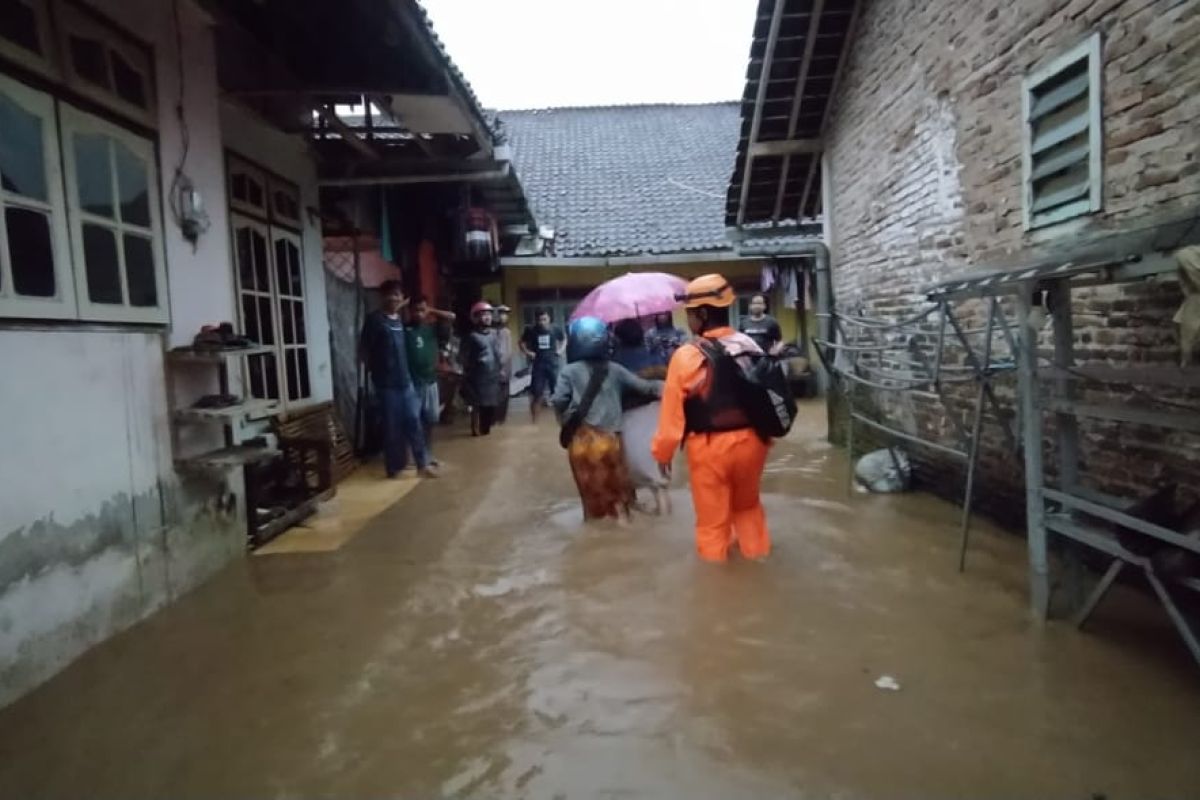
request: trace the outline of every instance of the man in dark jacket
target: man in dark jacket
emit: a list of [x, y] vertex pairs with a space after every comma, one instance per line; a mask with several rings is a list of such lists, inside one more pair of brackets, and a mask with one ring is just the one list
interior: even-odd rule
[[366, 364], [379, 400], [386, 471], [389, 478], [395, 477], [406, 467], [408, 452], [411, 448], [419, 473], [425, 477], [438, 477], [431, 464], [420, 419], [420, 400], [414, 387], [408, 361], [405, 329], [401, 312], [408, 302], [398, 281], [385, 281], [379, 288], [381, 308], [367, 316], [360, 336], [360, 357]]
[[461, 353], [464, 373], [464, 387], [472, 407], [472, 435], [488, 435], [495, 420], [495, 414], [499, 399], [500, 377], [500, 366], [495, 334], [492, 328], [492, 306], [484, 300], [472, 305], [471, 314], [473, 328], [464, 340]]

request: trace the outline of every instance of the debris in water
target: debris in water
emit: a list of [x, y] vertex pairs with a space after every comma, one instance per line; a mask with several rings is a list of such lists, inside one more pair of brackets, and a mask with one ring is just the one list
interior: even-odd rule
[[876, 680], [875, 683], [876, 687], [883, 690], [894, 691], [899, 691], [901, 687], [898, 681], [893, 677], [889, 675], [883, 675]]

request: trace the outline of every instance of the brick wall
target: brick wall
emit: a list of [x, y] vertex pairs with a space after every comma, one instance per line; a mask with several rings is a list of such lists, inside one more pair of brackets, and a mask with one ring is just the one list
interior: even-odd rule
[[[834, 282], [839, 306], [894, 318], [923, 305], [923, 287], [966, 270], [1037, 258], [1054, 248], [1200, 215], [1200, 0], [866, 0], [829, 127], [834, 229]], [[1099, 30], [1103, 35], [1104, 212], [1030, 233], [1022, 229], [1021, 180], [1021, 79], [1027, 74]], [[1166, 283], [1097, 289], [1076, 298], [1076, 342], [1083, 359], [1111, 362], [1169, 362], [1179, 357], [1170, 319], [1179, 302], [1178, 285]], [[1084, 452], [1099, 486], [1131, 495], [1164, 478], [1200, 486], [1200, 444], [1195, 437], [1167, 436], [1156, 430], [1091, 424], [1084, 428]], [[1020, 465], [1001, 448], [999, 430], [988, 428], [982, 458], [984, 503], [1003, 517], [1023, 507]], [[930, 397], [877, 398], [883, 410], [910, 430], [947, 430], [944, 407]], [[954, 495], [961, 470], [953, 463], [921, 454], [919, 470], [934, 486]], [[1011, 401], [1016, 386], [1002, 385], [999, 392]], [[1180, 402], [1200, 401], [1180, 394]]]

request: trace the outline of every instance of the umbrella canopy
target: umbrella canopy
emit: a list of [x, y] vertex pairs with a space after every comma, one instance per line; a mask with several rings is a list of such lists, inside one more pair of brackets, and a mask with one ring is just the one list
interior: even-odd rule
[[614, 322], [621, 319], [647, 316], [660, 313], [668, 313], [681, 304], [675, 296], [686, 291], [687, 282], [676, 276], [660, 272], [644, 272], [640, 273], [629, 273], [608, 281], [592, 290], [579, 304], [572, 315], [572, 319], [588, 316], [597, 317], [606, 322]]

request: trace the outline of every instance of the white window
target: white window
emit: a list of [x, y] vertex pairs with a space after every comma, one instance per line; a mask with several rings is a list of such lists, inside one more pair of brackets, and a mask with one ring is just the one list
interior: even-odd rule
[[52, 55], [48, 8], [46, 0], [0, 0], [0, 55], [45, 75], [52, 75], [55, 71]]
[[1042, 227], [1098, 211], [1102, 208], [1101, 41], [1098, 33], [1024, 79], [1022, 91], [1022, 104], [1025, 129], [1023, 161], [1024, 181], [1024, 224], [1027, 229]]
[[264, 219], [269, 217], [267, 179], [265, 171], [231, 155], [228, 159], [228, 181], [231, 209]]
[[0, 0], [0, 62], [10, 61], [37, 72], [54, 87], [43, 92], [0, 73], [0, 316], [160, 324], [168, 322], [157, 156], [154, 141], [75, 107], [69, 102], [86, 98], [148, 126], [154, 126], [154, 96], [150, 50], [74, 2], [42, 0]]
[[71, 220], [71, 240], [80, 319], [145, 323], [164, 323], [168, 321], [165, 268], [162, 250], [162, 228], [153, 143], [110, 123], [61, 103], [60, 110], [68, 208]]
[[273, 223], [297, 229], [302, 228], [301, 207], [298, 187], [278, 179], [270, 179], [268, 183], [270, 195], [271, 212], [270, 216]]
[[273, 348], [274, 352], [251, 356], [246, 359], [247, 394], [253, 398], [279, 400], [286, 406], [311, 399], [312, 393], [309, 365], [307, 322], [301, 240], [296, 234], [235, 213], [232, 219], [236, 278], [239, 300], [240, 321], [244, 335], [259, 344]]
[[60, 33], [60, 46], [68, 84], [77, 92], [140, 123], [150, 126], [155, 125], [155, 112], [152, 57], [148, 48], [102, 22], [91, 13], [70, 2], [60, 2], [55, 6]]
[[53, 98], [0, 75], [0, 316], [33, 318], [75, 317], [74, 290], [70, 269], [70, 256], [66, 233], [65, 208]]

